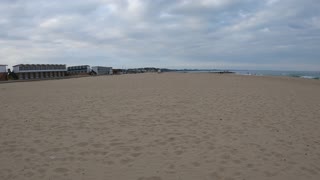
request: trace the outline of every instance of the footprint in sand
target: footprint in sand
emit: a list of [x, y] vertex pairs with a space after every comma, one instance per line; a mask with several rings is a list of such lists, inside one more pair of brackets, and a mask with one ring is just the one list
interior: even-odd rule
[[313, 175], [317, 175], [318, 174], [315, 170], [304, 167], [300, 167], [301, 170]]
[[37, 150], [33, 148], [31, 148], [27, 150], [30, 154], [33, 154], [37, 152]]
[[132, 162], [133, 162], [133, 160], [129, 158], [124, 158], [126, 159], [122, 159], [121, 158], [120, 163], [124, 165], [129, 163]]
[[46, 169], [41, 168], [37, 170], [40, 174], [45, 174], [46, 173]]
[[88, 146], [88, 143], [86, 142], [81, 142], [77, 144], [75, 144], [79, 147], [84, 147]]
[[248, 163], [250, 164], [247, 164], [248, 169], [249, 168], [253, 168], [254, 166], [255, 165]]
[[229, 160], [231, 158], [230, 155], [225, 154], [220, 157], [225, 160]]
[[132, 153], [131, 156], [133, 157], [137, 157], [141, 155], [141, 153]]
[[66, 168], [60, 168], [62, 167], [54, 169], [54, 172], [59, 173], [67, 173], [69, 170]]
[[179, 151], [175, 151], [176, 156], [177, 155], [179, 155], [183, 154], [183, 151], [182, 150], [177, 150]]
[[144, 148], [143, 147], [137, 146], [132, 149], [135, 151], [140, 151]]
[[222, 179], [222, 177], [218, 174], [220, 173], [214, 172], [209, 174], [210, 178], [215, 179]]
[[34, 174], [34, 173], [30, 171], [31, 172], [27, 172], [23, 175], [26, 177], [30, 177], [29, 178], [33, 176]]
[[99, 143], [95, 144], [93, 144], [91, 145], [95, 148], [100, 148], [104, 147], [104, 145]]
[[192, 162], [191, 164], [195, 167], [199, 167], [200, 165], [200, 163], [198, 162]]
[[233, 160], [233, 163], [237, 164], [241, 164], [242, 161], [240, 160]]
[[34, 140], [33, 142], [37, 144], [40, 144], [41, 142], [41, 140]]
[[141, 177], [136, 180], [162, 180], [162, 178], [158, 176], [153, 176], [151, 177]]

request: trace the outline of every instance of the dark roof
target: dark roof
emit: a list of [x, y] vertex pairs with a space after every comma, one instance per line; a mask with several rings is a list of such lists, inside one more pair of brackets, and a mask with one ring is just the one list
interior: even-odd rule
[[67, 67], [72, 67], [85, 66], [91, 66], [89, 65], [75, 65], [73, 66], [69, 66]]
[[111, 68], [113, 67], [101, 66], [92, 66], [95, 67], [102, 67], [107, 68]]
[[14, 67], [24, 65], [67, 65], [65, 64], [18, 64], [16, 65], [12, 66]]

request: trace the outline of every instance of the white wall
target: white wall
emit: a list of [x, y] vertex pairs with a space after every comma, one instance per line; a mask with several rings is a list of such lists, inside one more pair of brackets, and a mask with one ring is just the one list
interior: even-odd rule
[[98, 67], [96, 66], [91, 68], [93, 69], [92, 70], [98, 74], [96, 75], [100, 75], [98, 73]]
[[14, 68], [13, 66], [13, 70], [15, 73], [19, 73], [19, 66], [15, 66]]
[[7, 66], [0, 66], [0, 72], [7, 72], [6, 67]]
[[[20, 68], [20, 65], [15, 66], [13, 67], [13, 71], [16, 73], [31, 72], [52, 72], [57, 71], [55, 72], [63, 71], [67, 71], [66, 66], [67, 65], [58, 65], [62, 67], [58, 67], [54, 69], [47, 69], [47, 67], [44, 69], [38, 70], [40, 69], [36, 70], [36, 69], [31, 70], [30, 67], [30, 65], [27, 65], [29, 68], [28, 70], [23, 70], [25, 69]], [[49, 65], [44, 65], [47, 66], [51, 66]], [[40, 65], [42, 65], [41, 63]]]
[[[111, 75], [112, 73], [112, 67], [107, 67], [99, 66], [95, 66], [91, 68], [93, 69], [92, 70], [96, 72], [98, 76], [99, 75], [109, 75], [107, 74]], [[100, 71], [98, 70], [101, 69]]]

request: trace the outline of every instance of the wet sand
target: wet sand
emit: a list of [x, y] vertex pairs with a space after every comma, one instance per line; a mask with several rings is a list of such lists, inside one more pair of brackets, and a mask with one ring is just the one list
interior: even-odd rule
[[320, 179], [320, 81], [304, 79], [280, 77], [263, 77], [228, 75], [201, 73], [165, 73], [161, 74], [142, 74], [93, 77], [59, 80], [0, 84], [0, 180], [27, 180], [67, 179], [82, 180], [129, 180], [213, 180], [217, 179], [236, 180], [276, 179], [299, 180], [303, 179], [314, 180]]

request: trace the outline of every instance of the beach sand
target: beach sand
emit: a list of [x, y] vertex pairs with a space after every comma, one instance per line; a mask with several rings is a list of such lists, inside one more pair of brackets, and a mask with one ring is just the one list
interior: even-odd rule
[[91, 77], [71, 79], [0, 84], [0, 180], [62, 180], [66, 179], [81, 180], [224, 180], [251, 180], [262, 179], [285, 180], [320, 180], [320, 81], [285, 77], [263, 77], [201, 73], [164, 73], [160, 74], [140, 74]]

